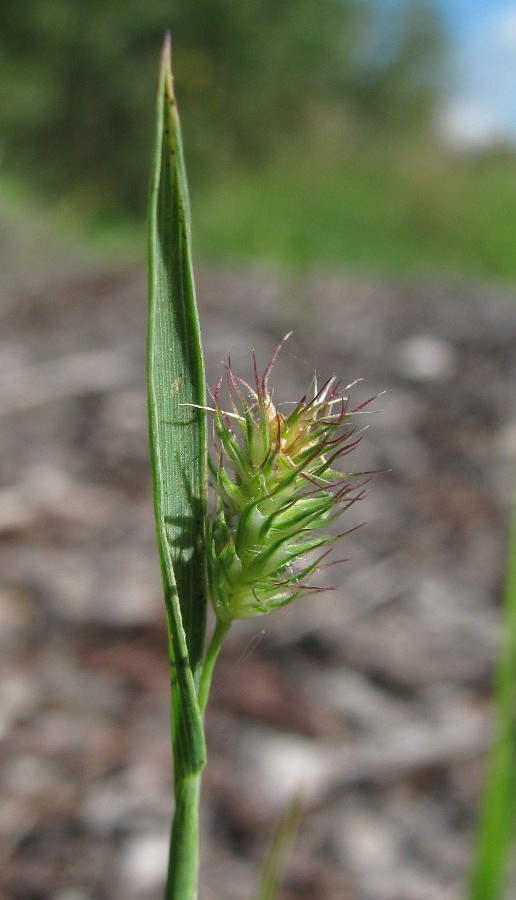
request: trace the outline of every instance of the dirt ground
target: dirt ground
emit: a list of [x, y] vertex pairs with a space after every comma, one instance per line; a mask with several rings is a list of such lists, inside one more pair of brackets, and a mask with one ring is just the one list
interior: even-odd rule
[[[278, 401], [300, 399], [317, 369], [321, 377], [363, 378], [351, 394], [357, 402], [381, 391], [352, 468], [382, 470], [363, 501], [347, 514], [346, 526], [366, 522], [340, 548], [347, 561], [323, 576], [336, 590], [301, 600], [274, 616], [233, 626], [218, 665], [207, 720], [209, 762], [204, 779], [201, 900], [251, 900], [270, 833], [297, 790], [304, 800], [301, 821], [286, 863], [282, 900], [454, 900], [463, 896], [489, 731], [492, 670], [500, 633], [500, 593], [516, 448], [516, 303], [511, 291], [478, 284], [386, 281], [340, 273], [291, 278], [260, 271], [203, 270], [198, 275], [198, 293], [209, 383], [214, 384], [230, 352], [234, 371], [249, 377], [253, 348], [262, 367], [287, 329], [295, 332], [277, 360], [273, 380]], [[0, 413], [2, 417], [0, 532], [1, 752], [0, 897], [10, 900], [156, 900], [162, 895], [171, 809], [167, 669], [161, 591], [150, 500], [144, 383], [145, 277], [138, 269], [5, 290], [0, 298]]]

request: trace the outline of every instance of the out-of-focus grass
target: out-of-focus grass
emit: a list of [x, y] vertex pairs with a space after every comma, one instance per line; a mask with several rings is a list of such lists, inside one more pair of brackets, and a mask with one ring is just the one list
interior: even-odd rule
[[515, 850], [516, 834], [516, 509], [515, 505], [508, 553], [505, 593], [504, 628], [496, 675], [494, 699], [495, 706], [493, 742], [488, 761], [485, 786], [479, 817], [477, 846], [472, 866], [469, 895], [469, 900], [497, 900], [501, 897], [514, 896], [514, 882], [507, 892], [509, 854]]
[[231, 176], [201, 197], [193, 198], [197, 256], [213, 260], [240, 260], [255, 258], [296, 266], [350, 265], [380, 272], [407, 272], [415, 269], [438, 274], [463, 274], [512, 281], [516, 276], [516, 160], [511, 155], [494, 159], [451, 160], [407, 155], [388, 164], [380, 158], [347, 161], [340, 170], [320, 171], [318, 164], [282, 164], [264, 174]]

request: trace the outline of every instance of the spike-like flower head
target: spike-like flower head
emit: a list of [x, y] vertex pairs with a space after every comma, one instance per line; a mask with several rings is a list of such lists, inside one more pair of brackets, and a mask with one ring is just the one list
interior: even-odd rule
[[[213, 486], [217, 497], [217, 509], [208, 529], [207, 543], [210, 592], [217, 617], [228, 623], [234, 619], [256, 616], [283, 605], [302, 593], [323, 589], [306, 583], [306, 579], [321, 565], [336, 537], [320, 531], [363, 495], [363, 484], [358, 484], [356, 475], [346, 474], [335, 468], [338, 461], [355, 447], [359, 439], [349, 422], [365, 405], [349, 410], [346, 390], [332, 377], [319, 390], [315, 378], [311, 399], [306, 394], [287, 415], [276, 409], [269, 386], [269, 375], [283, 340], [260, 379], [254, 360], [254, 386], [234, 374], [229, 362], [226, 371], [230, 411], [222, 411], [219, 401], [222, 378], [213, 394], [216, 461], [210, 461]], [[307, 554], [315, 554], [315, 559], [307, 560]]]

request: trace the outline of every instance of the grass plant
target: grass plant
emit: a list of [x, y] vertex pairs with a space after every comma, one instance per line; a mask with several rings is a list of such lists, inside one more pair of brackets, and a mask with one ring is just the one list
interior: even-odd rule
[[[363, 495], [362, 478], [341, 471], [338, 463], [352, 451], [359, 438], [351, 421], [367, 404], [351, 410], [347, 390], [333, 377], [320, 386], [314, 381], [310, 390], [284, 414], [277, 407], [269, 381], [278, 349], [261, 377], [255, 360], [251, 384], [234, 373], [229, 362], [225, 372], [228, 412], [221, 408], [222, 377], [211, 398], [212, 407], [206, 405], [203, 361], [192, 270], [189, 204], [180, 129], [172, 83], [169, 38], [163, 48], [158, 91], [156, 136], [149, 208], [148, 278], [149, 294], [148, 345], [148, 397], [151, 464], [156, 529], [164, 590], [171, 683], [171, 734], [174, 763], [174, 812], [166, 893], [167, 900], [192, 900], [197, 896], [200, 777], [206, 758], [203, 716], [208, 699], [212, 672], [221, 643], [233, 620], [263, 615], [304, 595], [328, 589], [311, 582], [338, 538], [326, 528]], [[273, 845], [260, 890], [260, 898], [272, 898], [277, 883], [280, 852], [290, 829], [290, 817]], [[208, 465], [216, 499], [215, 511], [207, 515], [207, 412], [212, 412], [216, 449]], [[213, 607], [214, 621], [210, 641], [206, 642], [207, 598]]]

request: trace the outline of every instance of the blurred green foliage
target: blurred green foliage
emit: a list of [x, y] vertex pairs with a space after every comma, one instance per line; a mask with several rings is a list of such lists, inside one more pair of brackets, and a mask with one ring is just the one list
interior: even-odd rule
[[509, 282], [516, 280], [516, 159], [511, 151], [453, 159], [426, 143], [423, 147], [410, 145], [381, 157], [370, 154], [350, 159], [342, 168], [316, 172], [317, 160], [304, 161], [301, 167], [287, 169], [283, 163], [268, 169], [265, 180], [260, 173], [246, 173], [215, 185], [195, 198], [195, 249], [204, 260], [242, 262], [251, 257], [300, 269], [308, 267], [352, 265], [362, 270], [395, 273], [416, 271], [423, 275], [438, 271], [439, 277], [465, 274]]
[[229, 171], [256, 170], [279, 158], [296, 168], [299, 159], [316, 155], [322, 165], [340, 166], [366, 148], [386, 146], [426, 129], [443, 78], [444, 40], [440, 22], [432, 6], [418, 0], [387, 4], [381, 0], [216, 0], [32, 0], [4, 0], [0, 5], [0, 130], [4, 171], [25, 178], [33, 192], [59, 200], [87, 221], [101, 221], [103, 217], [141, 216], [145, 209], [158, 51], [166, 28], [172, 29], [175, 78], [182, 113], [191, 181], [200, 191], [222, 180]]

